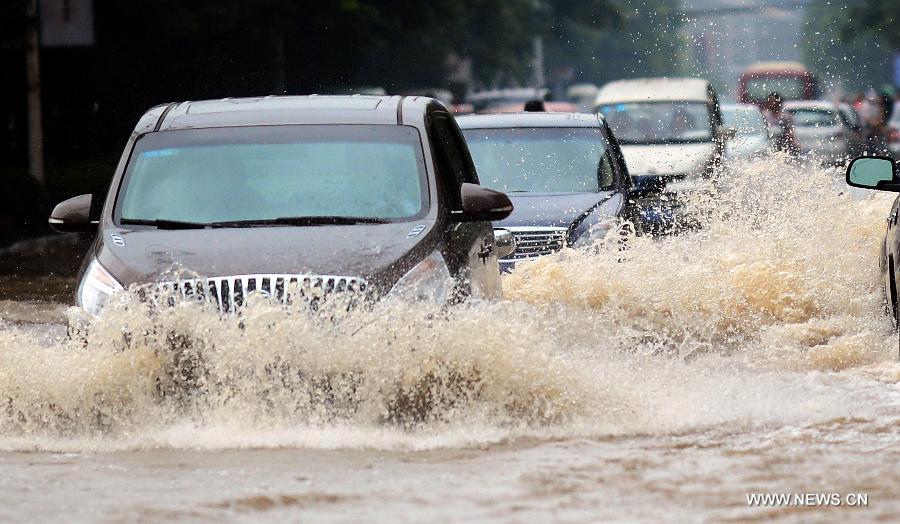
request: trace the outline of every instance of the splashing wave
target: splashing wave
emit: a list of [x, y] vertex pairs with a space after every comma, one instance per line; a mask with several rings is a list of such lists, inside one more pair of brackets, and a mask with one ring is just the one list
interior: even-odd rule
[[890, 203], [884, 196], [846, 193], [832, 172], [791, 165], [776, 158], [733, 169], [715, 191], [715, 199], [698, 196], [694, 205], [709, 217], [704, 230], [663, 239], [633, 238], [626, 253], [605, 249], [590, 253], [570, 250], [523, 265], [504, 279], [506, 300], [496, 303], [474, 303], [443, 310], [385, 302], [370, 311], [288, 311], [261, 301], [246, 308], [240, 317], [222, 317], [200, 305], [187, 303], [152, 313], [125, 299], [91, 322], [86, 338], [36, 336], [35, 327], [6, 321], [0, 330], [0, 449], [281, 446], [419, 448], [476, 445], [527, 436], [541, 438], [676, 432], [708, 427], [809, 422], [862, 413], [834, 382], [896, 376], [896, 341], [882, 312], [877, 259], [882, 219]]

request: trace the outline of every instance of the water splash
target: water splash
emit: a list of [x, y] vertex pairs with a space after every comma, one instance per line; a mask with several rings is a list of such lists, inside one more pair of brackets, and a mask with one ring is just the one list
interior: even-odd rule
[[121, 300], [90, 324], [87, 337], [36, 336], [35, 328], [16, 320], [0, 328], [0, 448], [76, 449], [168, 446], [213, 448], [257, 446], [367, 447], [415, 449], [475, 445], [522, 437], [545, 438], [679, 432], [701, 428], [814, 422], [867, 413], [838, 383], [859, 380], [889, 382], [896, 374], [894, 336], [882, 312], [877, 255], [888, 198], [847, 193], [834, 172], [795, 165], [776, 158], [739, 167], [691, 203], [708, 218], [705, 230], [664, 239], [633, 238], [626, 253], [608, 249], [590, 253], [571, 250], [522, 265], [504, 280], [506, 300], [496, 303], [472, 303], [444, 310], [386, 302], [371, 310], [289, 311], [262, 301], [245, 308], [241, 317], [223, 317], [199, 304], [185, 303], [153, 313], [133, 300]]
[[887, 359], [892, 351], [888, 323], [882, 314], [883, 304], [877, 260], [883, 234], [883, 218], [890, 205], [886, 196], [852, 194], [844, 189], [837, 172], [793, 164], [780, 157], [738, 166], [713, 189], [714, 198], [698, 193], [694, 207], [709, 215], [708, 227], [699, 233], [661, 240], [635, 238], [624, 263], [621, 253], [608, 250], [592, 255], [570, 252], [524, 264], [504, 282], [507, 298], [535, 303], [563, 303], [600, 312], [609, 330], [634, 333], [649, 349], [682, 355], [708, 351], [749, 353], [753, 360], [775, 360], [778, 366], [836, 370]]

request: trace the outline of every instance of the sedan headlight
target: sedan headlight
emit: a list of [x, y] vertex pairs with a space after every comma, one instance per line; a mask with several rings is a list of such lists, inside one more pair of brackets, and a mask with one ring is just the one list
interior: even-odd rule
[[576, 248], [582, 248], [591, 246], [596, 243], [601, 241], [605, 238], [609, 231], [615, 227], [617, 220], [615, 217], [607, 217], [591, 225], [582, 233], [576, 238], [572, 245]]
[[102, 308], [109, 296], [123, 289], [123, 286], [95, 259], [90, 262], [80, 283], [76, 295], [76, 304], [92, 315], [97, 315]]
[[448, 301], [452, 285], [451, 275], [443, 257], [438, 251], [434, 251], [400, 278], [388, 294], [409, 301], [444, 303]]

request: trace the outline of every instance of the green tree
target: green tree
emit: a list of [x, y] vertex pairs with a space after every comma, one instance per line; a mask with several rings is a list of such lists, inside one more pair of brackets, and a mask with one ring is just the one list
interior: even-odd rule
[[[890, 81], [890, 46], [885, 45], [887, 34], [877, 29], [864, 29], [860, 31], [853, 28], [860, 23], [860, 8], [868, 9], [879, 2], [851, 6], [825, 3], [811, 5], [807, 8], [804, 26], [804, 37], [801, 43], [805, 60], [830, 87], [851, 91], [863, 90], [868, 87], [879, 86]], [[893, 4], [900, 4], [897, 0], [893, 0]]]
[[[471, 59], [474, 75], [479, 83], [524, 82], [529, 79], [533, 36], [562, 40], [576, 31], [596, 31], [610, 27], [621, 19], [609, 0], [445, 0], [425, 3], [418, 0], [340, 0], [325, 2], [309, 2], [293, 0], [134, 0], [127, 2], [103, 4], [110, 19], [141, 21], [141, 27], [123, 23], [120, 50], [137, 52], [151, 40], [156, 48], [155, 57], [180, 50], [204, 49], [203, 62], [184, 57], [174, 67], [201, 70], [212, 64], [210, 73], [227, 71], [235, 64], [244, 64], [244, 78], [255, 86], [262, 77], [279, 92], [283, 83], [288, 90], [319, 91], [347, 85], [380, 85], [390, 90], [413, 86], [445, 85], [449, 67], [446, 59], [450, 54]], [[590, 51], [571, 43], [566, 48], [589, 56]]]
[[574, 80], [591, 82], [599, 85], [620, 78], [677, 74], [681, 72], [680, 58], [684, 47], [678, 34], [682, 18], [679, 3], [675, 0], [611, 0], [603, 13], [609, 17], [608, 21], [588, 25], [577, 19], [568, 19], [552, 49], [552, 60], [557, 63], [571, 65], [574, 70]]
[[842, 32], [845, 38], [852, 38], [862, 33], [869, 33], [882, 38], [887, 43], [895, 49], [900, 48], [900, 0], [866, 0], [853, 3], [848, 10], [848, 16], [845, 20]]

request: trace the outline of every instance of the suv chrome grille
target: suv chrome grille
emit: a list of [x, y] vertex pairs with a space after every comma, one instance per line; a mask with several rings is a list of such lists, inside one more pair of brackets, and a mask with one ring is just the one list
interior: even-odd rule
[[185, 279], [160, 283], [156, 289], [160, 294], [177, 297], [188, 298], [216, 303], [220, 312], [234, 312], [245, 303], [246, 297], [252, 293], [259, 293], [273, 298], [286, 305], [300, 299], [314, 307], [323, 301], [329, 295], [336, 293], [365, 293], [368, 287], [367, 281], [359, 277], [319, 275], [264, 274]]
[[501, 261], [514, 261], [531, 259], [550, 254], [560, 250], [565, 246], [566, 228], [558, 227], [506, 227], [512, 234], [516, 240], [516, 249], [513, 254]]

